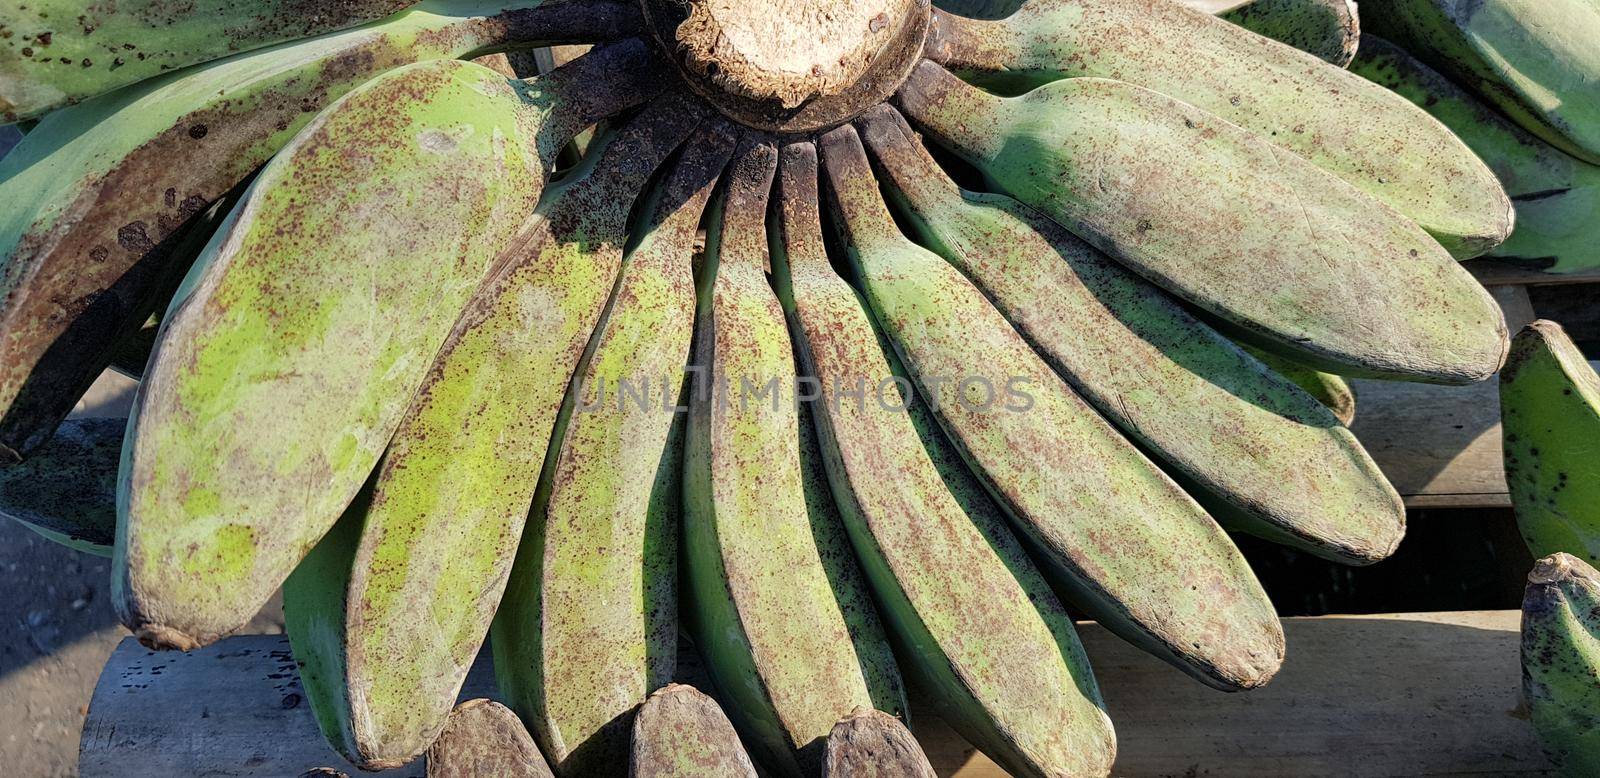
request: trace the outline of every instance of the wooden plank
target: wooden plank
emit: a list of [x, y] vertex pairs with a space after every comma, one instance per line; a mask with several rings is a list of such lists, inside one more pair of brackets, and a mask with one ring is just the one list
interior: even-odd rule
[[[1516, 611], [1287, 619], [1289, 658], [1277, 679], [1265, 689], [1231, 696], [1208, 689], [1091, 624], [1079, 627], [1119, 734], [1118, 776], [1209, 775], [1540, 775], [1550, 769], [1520, 708]], [[111, 657], [95, 693], [83, 736], [80, 769], [83, 776], [294, 775], [323, 766], [352, 771], [322, 743], [303, 695], [286, 640], [279, 636], [234, 637], [190, 654], [153, 654], [127, 639]], [[923, 695], [913, 695], [912, 728], [940, 776], [983, 778], [1004, 774], [942, 724]], [[471, 671], [462, 697], [496, 697], [487, 654]], [[382, 775], [421, 775], [421, 764]], [[698, 671], [686, 662], [687, 681], [697, 681]]]

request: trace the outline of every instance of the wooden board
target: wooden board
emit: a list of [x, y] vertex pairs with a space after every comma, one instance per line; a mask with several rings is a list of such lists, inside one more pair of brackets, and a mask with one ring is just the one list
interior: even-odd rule
[[[1516, 611], [1287, 619], [1289, 658], [1277, 679], [1265, 689], [1233, 696], [1210, 690], [1090, 624], [1079, 627], [1119, 735], [1118, 776], [1236, 776], [1542, 775], [1550, 768], [1520, 707]], [[323, 765], [354, 773], [320, 740], [285, 639], [279, 636], [234, 637], [190, 654], [153, 653], [126, 639], [110, 659], [94, 695], [83, 736], [79, 770], [87, 778], [191, 775], [292, 776]], [[912, 727], [940, 775], [973, 778], [1004, 775], [938, 720], [923, 696], [913, 695]], [[469, 677], [463, 697], [496, 696], [486, 651]], [[382, 775], [421, 775], [420, 765]], [[685, 679], [694, 683], [699, 672], [686, 662]]]

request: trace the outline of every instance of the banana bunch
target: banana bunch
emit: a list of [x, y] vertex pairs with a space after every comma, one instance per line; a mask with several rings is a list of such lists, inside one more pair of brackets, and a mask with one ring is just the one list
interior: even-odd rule
[[[718, 765], [717, 774], [838, 775], [927, 771], [904, 728], [906, 678], [928, 692], [955, 730], [1018, 776], [1106, 775], [1117, 755], [1113, 725], [1069, 614], [1069, 605], [1207, 685], [1236, 692], [1268, 683], [1287, 651], [1279, 619], [1229, 533], [1249, 533], [1351, 565], [1389, 556], [1405, 534], [1401, 501], [1346, 426], [1354, 401], [1339, 374], [1459, 385], [1494, 375], [1509, 345], [1499, 308], [1457, 261], [1493, 250], [1512, 230], [1512, 201], [1470, 148], [1406, 98], [1305, 52], [1169, 0], [1035, 0], [989, 21], [932, 9], [926, 0], [776, 4], [691, 0], [430, 0], [396, 11], [386, 3], [346, 3], [340, 16], [212, 1], [212, 12], [159, 20], [123, 3], [93, 30], [21, 28], [35, 54], [0, 62], [7, 119], [38, 120], [0, 169], [0, 510], [49, 534], [111, 554], [118, 616], [149, 647], [190, 650], [237, 630], [282, 586], [289, 635], [318, 724], [334, 749], [366, 769], [403, 765], [441, 741], [468, 668], [487, 643], [502, 695], [557, 775], [685, 775], [683, 764]], [[130, 420], [61, 422], [93, 377], [112, 365], [141, 379]], [[534, 78], [516, 78], [464, 59], [555, 44], [594, 44], [586, 54]], [[128, 39], [156, 70], [55, 71], [37, 53], [98, 51]], [[1354, 35], [1348, 15], [1330, 28], [1283, 5], [1252, 10], [1249, 23], [1307, 40]], [[673, 685], [680, 629], [691, 637], [722, 705]]]
[[1529, 576], [1524, 599], [1521, 647], [1523, 691], [1534, 724], [1548, 752], [1568, 776], [1593, 775], [1600, 767], [1600, 730], [1594, 726], [1595, 712], [1600, 706], [1600, 572], [1585, 561], [1563, 552], [1540, 559]]

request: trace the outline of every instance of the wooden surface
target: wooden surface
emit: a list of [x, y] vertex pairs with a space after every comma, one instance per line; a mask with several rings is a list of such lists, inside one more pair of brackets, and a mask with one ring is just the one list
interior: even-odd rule
[[[1286, 619], [1289, 655], [1281, 675], [1264, 689], [1232, 696], [1208, 689], [1090, 624], [1080, 628], [1119, 736], [1118, 776], [1248, 776], [1541, 775], [1550, 768], [1520, 707], [1516, 611]], [[191, 775], [294, 776], [314, 767], [345, 767], [320, 740], [285, 640], [278, 636], [235, 637], [191, 654], [153, 654], [127, 639], [110, 660], [95, 693], [83, 736], [80, 769], [88, 778]], [[939, 775], [972, 778], [1004, 774], [943, 726], [921, 695], [913, 695], [912, 726]], [[470, 674], [463, 697], [496, 696], [486, 654]], [[383, 775], [420, 775], [421, 765]]]

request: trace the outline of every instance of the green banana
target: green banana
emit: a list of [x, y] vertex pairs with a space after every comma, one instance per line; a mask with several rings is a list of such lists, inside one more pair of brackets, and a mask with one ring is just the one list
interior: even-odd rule
[[861, 708], [836, 724], [828, 736], [825, 760], [821, 772], [822, 778], [936, 778], [936, 774], [915, 738], [898, 719], [883, 712]]
[[1540, 319], [1522, 330], [1513, 341], [1510, 357], [1499, 378], [1506, 478], [1521, 533], [1536, 558], [1562, 550], [1579, 556], [1591, 564], [1600, 564], [1600, 377], [1558, 324]]
[[1217, 14], [1224, 20], [1312, 55], [1340, 68], [1346, 67], [1357, 52], [1360, 38], [1359, 19], [1355, 0], [1249, 0]]
[[185, 258], [175, 245], [208, 207], [248, 178], [328, 104], [374, 76], [410, 62], [463, 56], [516, 42], [615, 37], [633, 25], [620, 1], [595, 4], [530, 0], [429, 0], [416, 8], [371, 25], [248, 54], [152, 79], [49, 115], [0, 165], [0, 304], [0, 456], [13, 458], [42, 443], [110, 361], [116, 342], [158, 310], [168, 278], [183, 274]]
[[1356, 394], [1348, 381], [1341, 376], [1315, 370], [1274, 353], [1244, 344], [1242, 348], [1274, 372], [1294, 383], [1334, 413], [1340, 423], [1347, 427], [1353, 423], [1356, 411]]
[[1582, 560], [1563, 552], [1541, 559], [1530, 574], [1523, 602], [1521, 650], [1523, 693], [1530, 710], [1532, 722], [1547, 751], [1568, 776], [1590, 776], [1600, 773], [1600, 728], [1594, 723], [1600, 707], [1600, 572]]
[[[1004, 189], [1157, 284], [1232, 324], [1252, 340], [1320, 369], [1346, 374], [1449, 383], [1481, 381], [1497, 371], [1508, 345], [1501, 309], [1475, 279], [1414, 224], [1330, 174], [1213, 115], [1147, 89], [1096, 77], [1054, 82], [1015, 99], [994, 97], [967, 85], [937, 65], [925, 60], [914, 69], [898, 96], [909, 118], [984, 171]], [[1195, 201], [1227, 205], [1223, 208], [1194, 208]]]
[[23, 132], [17, 125], [9, 125], [5, 126], [0, 126], [0, 160], [2, 160], [20, 143], [24, 136]]
[[689, 417], [684, 452], [684, 546], [690, 602], [683, 614], [733, 719], [756, 758], [777, 775], [797, 776], [817, 770], [827, 734], [838, 719], [858, 706], [904, 711], [903, 695], [894, 662], [853, 564], [836, 515], [828, 511], [825, 475], [818, 488], [808, 489], [802, 427], [794, 397], [795, 362], [782, 310], [763, 272], [767, 246], [763, 224], [778, 154], [770, 139], [748, 134], [736, 153], [723, 196], [710, 215], [705, 258], [700, 277]]
[[58, 435], [29, 461], [0, 468], [0, 515], [17, 521], [52, 540], [72, 548], [102, 556], [110, 556], [116, 524], [116, 474], [128, 421], [118, 418], [85, 418], [64, 422]]
[[397, 12], [413, 0], [343, 0], [333, 3], [293, 0], [203, 0], [177, 5], [156, 0], [132, 0], [87, 4], [78, 0], [30, 0], [8, 4], [0, 30], [0, 122], [10, 123], [37, 117], [57, 108], [176, 69], [283, 42], [347, 28]]
[[1207, 514], [1056, 376], [977, 288], [948, 263], [902, 236], [887, 209], [855, 131], [848, 125], [823, 137], [822, 148], [839, 223], [847, 233], [849, 261], [868, 301], [941, 424], [1025, 536], [1036, 544], [1044, 571], [1074, 595], [1075, 603], [1116, 633], [1210, 685], [1229, 691], [1264, 685], [1282, 664], [1283, 632], [1269, 600], [1226, 535]]
[[[935, 695], [942, 718], [1016, 775], [1107, 774], [1115, 753], [1114, 735], [1071, 621], [1007, 530], [991, 516], [968, 516], [950, 492], [918, 438], [898, 396], [885, 403], [882, 387], [894, 375], [869, 317], [852, 288], [832, 270], [823, 245], [817, 202], [817, 157], [810, 142], [787, 145], [782, 152], [781, 203], [772, 250], [775, 286], [788, 315], [804, 374], [815, 381], [819, 392], [810, 405], [828, 481], [852, 542], [891, 629], [913, 661], [907, 668]], [[829, 762], [836, 755], [829, 736]]]
[[440, 731], [500, 603], [567, 386], [613, 288], [622, 253], [629, 209], [655, 168], [686, 138], [706, 112], [676, 94], [655, 99], [576, 175], [551, 188], [526, 235], [505, 253], [438, 353], [381, 461], [361, 535], [336, 588], [304, 577], [285, 587], [284, 597], [332, 614], [325, 623], [339, 630], [305, 637], [313, 653], [296, 654], [302, 666], [337, 666], [344, 677], [338, 698], [309, 697], [313, 707], [331, 709], [341, 728], [323, 733], [352, 763], [375, 770], [400, 766], [424, 751]]
[[1527, 132], [1396, 45], [1372, 35], [1365, 35], [1351, 70], [1410, 99], [1447, 126], [1490, 166], [1508, 193], [1516, 212], [1516, 228], [1508, 240], [1487, 255], [1553, 273], [1600, 269], [1600, 187], [1600, 167], [1571, 157]]
[[1147, 88], [1199, 107], [1317, 165], [1417, 222], [1459, 259], [1480, 255], [1505, 239], [1512, 229], [1511, 207], [1490, 171], [1449, 131], [1402, 99], [1312, 56], [1168, 0], [1034, 0], [1003, 21], [971, 21], [936, 12], [926, 55], [976, 83], [1015, 94], [1058, 79], [1089, 76], [1117, 79]]
[[[501, 691], [525, 719], [558, 772], [569, 775], [619, 775], [624, 769], [632, 713], [648, 694], [672, 678], [676, 661], [675, 557], [679, 507], [681, 428], [674, 413], [691, 344], [695, 295], [691, 256], [701, 213], [733, 149], [735, 130], [719, 122], [696, 134], [653, 202], [643, 237], [629, 253], [612, 299], [556, 422], [529, 525], [491, 634]], [[627, 209], [615, 185], [593, 189], [615, 199], [573, 200], [584, 208]], [[512, 405], [529, 402], [527, 389], [505, 399]]]
[[514, 713], [500, 703], [486, 699], [473, 699], [456, 706], [438, 738], [427, 750], [426, 778], [481, 778], [486, 775], [501, 778], [553, 778], [553, 774], [528, 732]]
[[633, 722], [628, 774], [629, 778], [756, 778], [757, 774], [734, 729], [715, 701], [690, 686], [673, 683], [654, 691], [641, 707]]
[[1524, 128], [1555, 147], [1592, 164], [1600, 164], [1600, 44], [1600, 5], [1591, 0], [1383, 0], [1365, 4], [1362, 15], [1368, 30], [1395, 43], [1492, 104]]
[[547, 78], [515, 82], [475, 64], [446, 60], [406, 66], [365, 84], [329, 107], [264, 170], [203, 255], [169, 312], [137, 400], [127, 459], [121, 471], [113, 592], [123, 622], [151, 646], [189, 648], [213, 640], [248, 620], [343, 509], [373, 467], [466, 302], [533, 211], [551, 160], [572, 135], [598, 119], [646, 100], [662, 87], [643, 42], [634, 40], [609, 46]]
[[926, 245], [974, 281], [1060, 376], [1150, 454], [1178, 471], [1223, 507], [1217, 514], [1255, 533], [1344, 562], [1371, 563], [1390, 555], [1404, 534], [1404, 508], [1400, 498], [1353, 436], [1325, 407], [1285, 378], [1275, 374], [1161, 292], [1027, 206], [1003, 196], [965, 192], [944, 174], [894, 108], [879, 106], [858, 120], [887, 186]]

